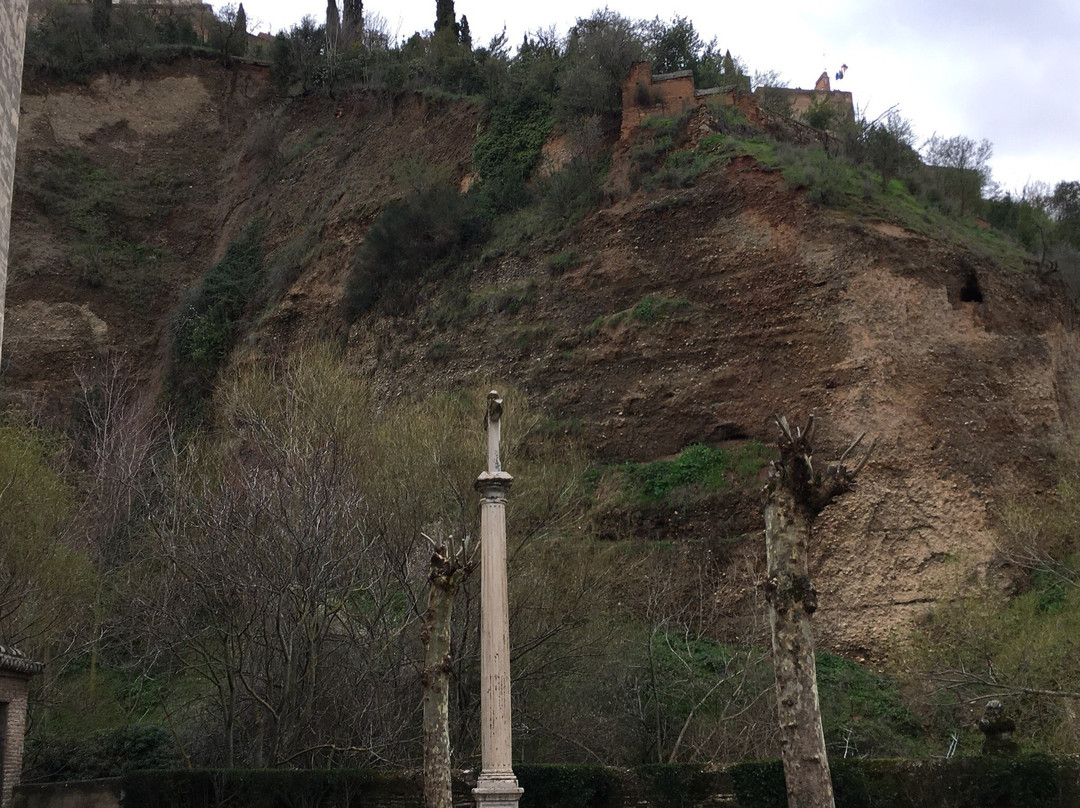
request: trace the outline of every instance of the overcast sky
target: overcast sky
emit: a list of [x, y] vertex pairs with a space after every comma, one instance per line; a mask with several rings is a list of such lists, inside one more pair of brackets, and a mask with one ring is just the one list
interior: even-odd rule
[[[1028, 180], [1080, 180], [1080, 2], [1073, 0], [775, 0], [768, 2], [733, 3], [680, 0], [661, 4], [639, 0], [620, 0], [607, 6], [631, 18], [688, 16], [706, 41], [714, 36], [753, 71], [777, 70], [790, 86], [810, 87], [824, 69], [832, 76], [844, 62], [850, 69], [832, 88], [852, 91], [856, 106], [873, 118], [894, 104], [912, 122], [920, 143], [935, 132], [946, 137], [959, 134], [994, 143], [993, 176], [1005, 189], [1020, 190]], [[511, 44], [519, 43], [525, 32], [553, 26], [563, 35], [579, 16], [587, 16], [596, 5], [550, 0], [543, 2], [456, 0], [456, 13], [468, 17], [475, 45], [482, 45], [505, 27]], [[433, 27], [436, 0], [364, 0], [365, 12], [380, 14], [399, 39]], [[325, 0], [244, 0], [248, 18], [261, 23], [260, 31], [288, 28], [306, 14], [325, 20]]]

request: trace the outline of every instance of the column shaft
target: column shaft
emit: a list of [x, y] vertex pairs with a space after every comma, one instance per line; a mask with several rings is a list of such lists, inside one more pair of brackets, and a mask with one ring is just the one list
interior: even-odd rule
[[0, 351], [2, 351], [5, 291], [8, 265], [11, 205], [14, 177], [21, 90], [21, 84], [28, 4], [27, 0], [0, 0]]

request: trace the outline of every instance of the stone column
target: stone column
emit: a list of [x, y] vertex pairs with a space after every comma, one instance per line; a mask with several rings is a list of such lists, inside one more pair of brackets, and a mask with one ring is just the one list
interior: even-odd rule
[[488, 442], [488, 469], [479, 476], [476, 485], [481, 494], [481, 710], [482, 768], [473, 793], [479, 808], [516, 808], [522, 792], [512, 769], [512, 747], [509, 637], [505, 514], [506, 496], [513, 478], [501, 469], [499, 455], [502, 403], [497, 391], [489, 393], [485, 424]]
[[13, 187], [24, 47], [25, 41], [28, 0], [0, 0], [0, 352], [2, 352], [4, 306], [8, 261], [11, 202]]

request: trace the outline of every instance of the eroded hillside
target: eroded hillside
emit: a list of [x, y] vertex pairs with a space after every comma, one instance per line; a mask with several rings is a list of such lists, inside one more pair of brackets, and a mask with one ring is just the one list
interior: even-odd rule
[[[490, 249], [452, 283], [422, 285], [416, 310], [403, 317], [369, 312], [350, 327], [340, 316], [340, 301], [356, 247], [379, 212], [402, 193], [411, 164], [436, 165], [463, 186], [470, 181], [473, 140], [485, 117], [473, 103], [373, 94], [274, 102], [265, 71], [193, 61], [134, 78], [102, 77], [86, 88], [35, 87], [23, 94], [4, 367], [6, 394], [62, 419], [81, 371], [113, 354], [125, 358], [154, 392], [166, 374], [173, 314], [189, 290], [248, 222], [260, 217], [271, 282], [281, 288], [248, 316], [253, 328], [237, 352], [274, 357], [319, 337], [338, 340], [356, 371], [373, 377], [388, 398], [493, 381], [514, 383], [549, 413], [552, 429], [583, 445], [598, 463], [656, 459], [698, 442], [717, 446], [751, 437], [772, 440], [771, 413], [824, 415], [823, 453], [831, 456], [864, 429], [879, 441], [858, 489], [823, 514], [814, 542], [824, 644], [851, 654], [877, 656], [935, 603], [995, 577], [994, 510], [1005, 497], [1046, 486], [1048, 455], [1076, 418], [1080, 344], [1071, 309], [1054, 279], [874, 218], [819, 207], [748, 157], [733, 158], [703, 174], [693, 188], [620, 195], [568, 229], [548, 232], [530, 244]], [[761, 555], [754, 538], [753, 503], [742, 503], [734, 520], [676, 512], [659, 530], [671, 539], [720, 531], [744, 537], [726, 559], [751, 598], [752, 578], [741, 561]]]

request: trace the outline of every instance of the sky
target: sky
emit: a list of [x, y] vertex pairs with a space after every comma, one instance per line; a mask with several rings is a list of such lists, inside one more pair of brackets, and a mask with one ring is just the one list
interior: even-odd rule
[[[1069, 0], [781, 0], [736, 3], [674, 0], [661, 4], [639, 0], [608, 2], [608, 8], [635, 19], [689, 17], [706, 41], [716, 36], [718, 45], [739, 58], [750, 72], [776, 70], [789, 86], [810, 88], [824, 69], [832, 78], [843, 63], [849, 65], [844, 80], [833, 82], [833, 89], [852, 91], [856, 107], [872, 119], [894, 106], [912, 123], [919, 145], [932, 135], [961, 135], [993, 142], [992, 175], [1004, 190], [1018, 192], [1030, 181], [1080, 180], [1080, 2]], [[561, 34], [598, 6], [559, 0], [543, 2], [456, 0], [455, 11], [468, 17], [474, 45], [481, 46], [505, 28], [511, 44], [520, 42], [525, 32], [554, 27]], [[398, 40], [433, 27], [436, 0], [364, 0], [365, 14], [379, 14]], [[326, 0], [245, 0], [248, 19], [273, 32], [290, 27], [306, 14], [325, 20]]]

